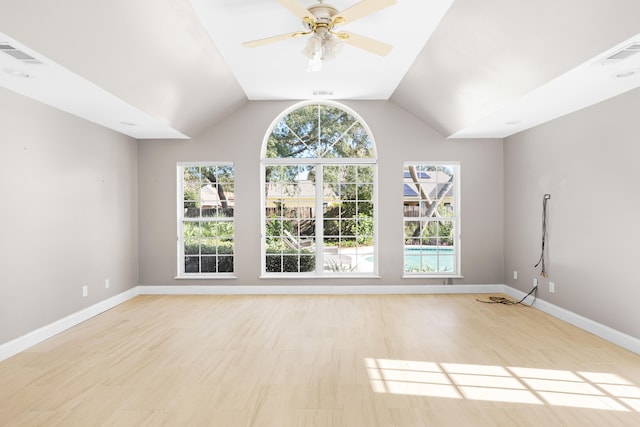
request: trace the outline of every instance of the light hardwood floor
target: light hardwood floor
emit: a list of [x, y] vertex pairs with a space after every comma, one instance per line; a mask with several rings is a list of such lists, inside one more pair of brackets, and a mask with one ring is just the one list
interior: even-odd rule
[[318, 426], [322, 427], [483, 426], [640, 426], [640, 357], [529, 307], [477, 303], [478, 295], [378, 296], [139, 296], [41, 344], [0, 363], [0, 426]]

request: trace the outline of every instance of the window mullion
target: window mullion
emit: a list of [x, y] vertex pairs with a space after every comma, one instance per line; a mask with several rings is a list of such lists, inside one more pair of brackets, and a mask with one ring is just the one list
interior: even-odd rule
[[323, 256], [324, 250], [324, 213], [323, 209], [324, 203], [324, 188], [323, 165], [319, 164], [315, 164], [316, 172], [316, 204], [315, 208], [316, 212], [316, 228], [315, 232], [316, 242], [316, 274], [322, 274], [324, 262]]

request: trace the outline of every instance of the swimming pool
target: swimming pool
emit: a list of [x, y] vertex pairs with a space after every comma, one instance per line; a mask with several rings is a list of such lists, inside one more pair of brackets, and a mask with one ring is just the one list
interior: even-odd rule
[[409, 273], [418, 272], [455, 272], [455, 251], [453, 247], [421, 246], [405, 246], [404, 251], [404, 271]]

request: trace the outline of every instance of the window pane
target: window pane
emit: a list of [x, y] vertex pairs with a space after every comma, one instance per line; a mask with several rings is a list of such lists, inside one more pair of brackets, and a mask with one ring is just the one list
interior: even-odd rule
[[341, 199], [342, 200], [355, 200], [357, 199], [356, 184], [352, 183], [344, 183], [340, 185], [340, 191], [339, 195]]
[[273, 216], [266, 220], [265, 225], [265, 229], [267, 238], [283, 236], [283, 221], [274, 216]]
[[184, 204], [184, 216], [187, 217], [194, 218], [199, 216], [199, 202], [191, 201], [185, 201]]
[[198, 273], [200, 268], [199, 261], [199, 257], [195, 256], [189, 256], [185, 257], [185, 264], [184, 268], [186, 273]]
[[357, 165], [358, 182], [361, 183], [373, 183], [374, 173], [374, 169], [372, 165], [359, 165], [358, 167]]
[[454, 228], [453, 230], [454, 223], [450, 220], [446, 221], [438, 221], [438, 234], [439, 238], [438, 243], [440, 245], [449, 246], [453, 246], [453, 236]]
[[300, 272], [299, 267], [298, 254], [289, 254], [282, 255], [282, 272]]
[[229, 273], [234, 271], [233, 268], [233, 256], [218, 256], [218, 272], [221, 273]]
[[358, 215], [365, 215], [368, 217], [372, 218], [373, 216], [373, 203], [371, 202], [359, 202], [357, 205], [357, 209]]
[[201, 259], [201, 272], [204, 273], [213, 273], [217, 272], [216, 261], [216, 257], [214, 256], [203, 256]]
[[267, 158], [279, 157], [284, 158], [290, 157], [305, 158], [339, 158], [343, 157], [362, 158], [373, 158], [373, 151], [371, 139], [367, 131], [354, 116], [337, 107], [324, 104], [315, 105], [307, 105], [290, 112], [281, 118], [273, 127], [267, 142], [266, 153]]
[[324, 172], [323, 176], [324, 178], [324, 182], [327, 183], [331, 183], [335, 184], [335, 183], [339, 182], [339, 174], [340, 166], [338, 165], [327, 165], [323, 168]]
[[219, 222], [217, 225], [217, 236], [220, 243], [232, 243], [234, 236], [234, 224], [231, 222]]
[[355, 219], [348, 219], [350, 220], [345, 220], [341, 221], [340, 234], [342, 236], [355, 236], [357, 227], [356, 226], [357, 223]]
[[214, 238], [203, 238], [201, 248], [201, 253], [204, 254], [215, 254], [216, 252], [216, 244], [217, 240]]
[[309, 251], [303, 251], [300, 255], [300, 272], [311, 272], [315, 270], [315, 254]]
[[369, 183], [365, 184], [360, 183], [357, 187], [357, 199], [360, 201], [368, 201], [372, 200], [373, 196], [373, 184]]
[[285, 250], [286, 246], [284, 243], [282, 238], [272, 238], [267, 240], [267, 248], [266, 246], [267, 253], [272, 254], [278, 254], [282, 253], [283, 250]]
[[281, 255], [273, 255], [267, 254], [266, 257], [266, 272], [270, 272], [274, 273], [281, 272], [282, 270], [282, 259]]

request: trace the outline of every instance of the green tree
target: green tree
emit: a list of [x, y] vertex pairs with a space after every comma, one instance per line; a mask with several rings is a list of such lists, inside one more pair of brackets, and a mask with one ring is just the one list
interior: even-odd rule
[[[441, 204], [442, 202], [452, 188], [454, 176], [452, 172], [445, 167], [439, 166], [424, 166], [419, 168], [415, 165], [408, 165], [408, 172], [419, 194], [420, 200], [420, 216], [424, 218], [445, 216], [446, 217], [450, 215], [450, 209]], [[448, 180], [442, 185], [436, 188], [435, 198], [430, 197], [423, 184], [420, 178], [420, 174], [428, 172], [443, 172], [449, 176]], [[430, 223], [428, 227], [421, 231], [420, 227], [416, 227], [413, 233], [413, 237], [425, 236], [425, 229], [430, 233], [437, 231], [439, 226], [434, 223]], [[437, 234], [429, 234], [429, 236], [433, 236]]]
[[266, 157], [271, 158], [367, 158], [373, 156], [372, 145], [368, 132], [356, 118], [347, 112], [339, 108], [322, 104], [306, 105], [297, 109], [284, 116], [274, 127], [267, 143]]

